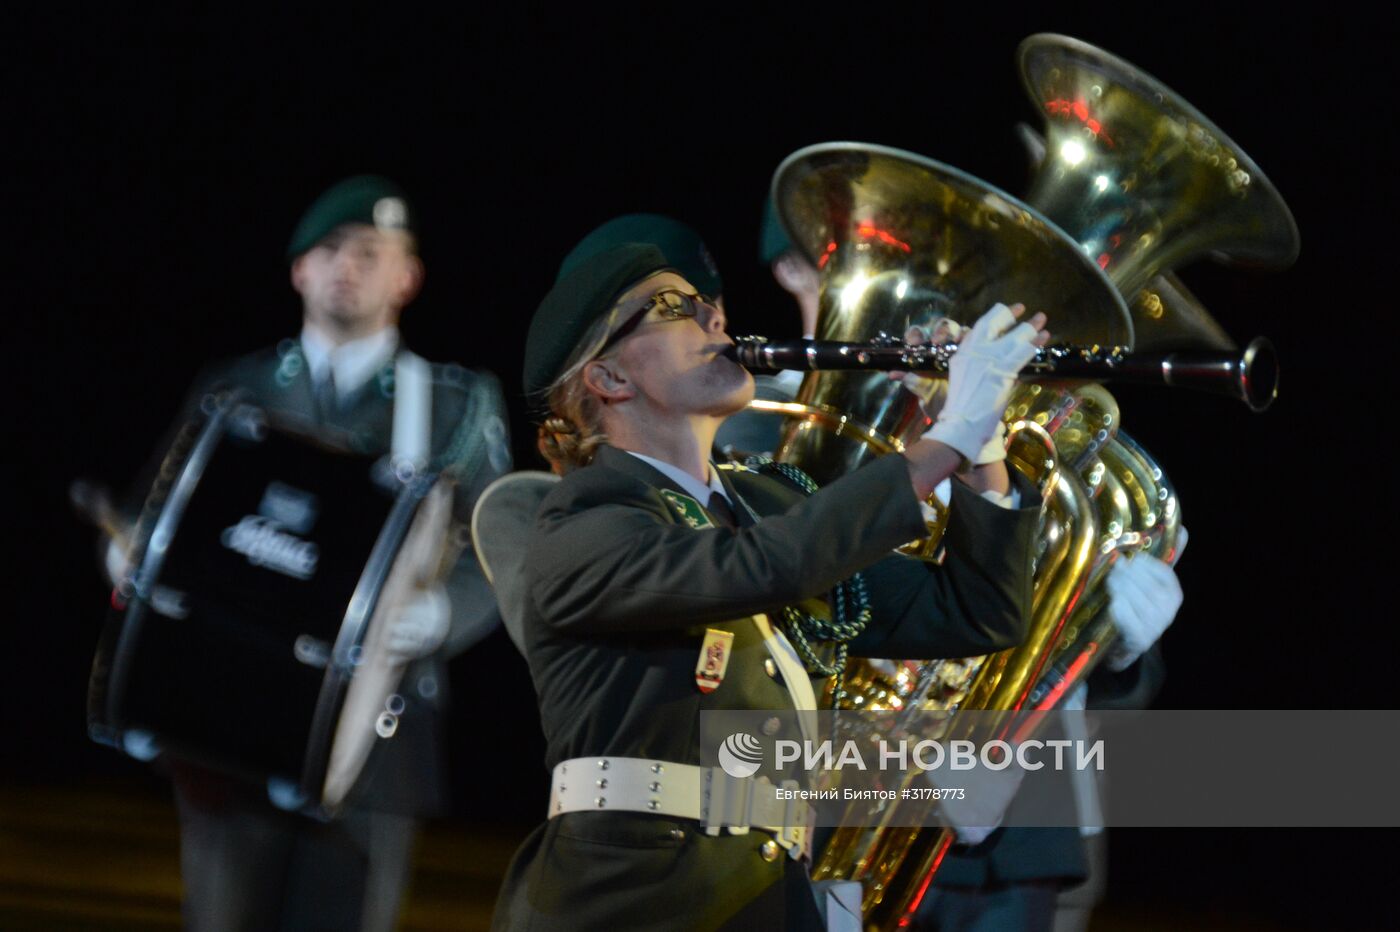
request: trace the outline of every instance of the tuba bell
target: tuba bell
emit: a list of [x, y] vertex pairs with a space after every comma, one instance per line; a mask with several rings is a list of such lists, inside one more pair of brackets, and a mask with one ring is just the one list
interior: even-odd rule
[[1232, 265], [1274, 269], [1290, 266], [1299, 253], [1299, 234], [1294, 218], [1274, 185], [1240, 146], [1180, 96], [1139, 68], [1085, 42], [1056, 34], [1037, 34], [1022, 41], [1017, 54], [1024, 89], [1044, 120], [1046, 134], [1038, 147], [1040, 164], [1025, 199], [1071, 236], [1106, 273], [1129, 303], [1140, 350], [1234, 348], [1227, 334], [1172, 270], [1205, 255]]
[[[991, 304], [1020, 302], [1051, 312], [1057, 338], [1075, 344], [1132, 347], [1135, 333], [1128, 308], [1110, 280], [1065, 233], [1030, 206], [950, 166], [901, 150], [856, 143], [827, 143], [797, 151], [779, 166], [773, 181], [773, 201], [791, 240], [823, 274], [817, 336], [821, 340], [852, 342], [949, 319], [969, 325]], [[888, 450], [898, 451], [924, 433], [929, 423], [916, 397], [877, 371], [808, 374], [795, 400], [778, 449], [778, 459], [798, 464], [822, 485]]]

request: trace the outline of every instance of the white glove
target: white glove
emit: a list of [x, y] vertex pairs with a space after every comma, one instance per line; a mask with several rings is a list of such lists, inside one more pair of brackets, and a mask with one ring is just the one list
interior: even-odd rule
[[1025, 771], [1013, 756], [1008, 766], [1000, 770], [988, 769], [979, 761], [977, 766], [960, 777], [944, 777], [944, 783], [953, 778], [963, 785], [966, 794], [961, 798], [940, 799], [940, 811], [961, 844], [974, 845], [981, 843], [999, 827], [1009, 806], [1020, 787]]
[[1008, 306], [997, 304], [981, 317], [962, 341], [950, 364], [947, 398], [934, 426], [925, 436], [946, 444], [974, 463], [992, 462], [1005, 457], [1004, 444], [995, 443], [1005, 409], [1019, 372], [1035, 355], [1037, 330], [1028, 322], [1018, 323]]
[[[900, 383], [919, 398], [925, 414], [932, 419], [937, 419], [944, 407], [948, 396], [949, 380], [926, 377], [913, 372], [890, 372], [890, 378]], [[920, 327], [910, 327], [905, 334], [905, 341], [912, 345], [920, 345], [931, 341], [940, 343], [958, 339], [966, 329], [959, 323], [949, 318], [941, 318], [934, 324], [931, 337], [927, 329]], [[992, 437], [971, 461], [974, 465], [985, 465], [1004, 460], [1006, 456], [1006, 425], [999, 419]]]
[[450, 601], [442, 586], [435, 585], [418, 590], [418, 594], [396, 610], [390, 620], [386, 640], [386, 649], [393, 658], [404, 660], [413, 660], [429, 655], [441, 645], [448, 634], [451, 609]]
[[1111, 671], [1120, 672], [1133, 664], [1158, 640], [1171, 624], [1183, 601], [1183, 592], [1172, 567], [1160, 560], [1142, 553], [1129, 560], [1119, 559], [1109, 573], [1105, 582], [1111, 599], [1107, 610], [1119, 636], [1105, 661]]

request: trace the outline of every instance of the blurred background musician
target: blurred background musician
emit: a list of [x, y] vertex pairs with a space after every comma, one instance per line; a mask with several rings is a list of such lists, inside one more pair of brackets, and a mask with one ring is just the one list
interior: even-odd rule
[[[491, 632], [499, 621], [491, 592], [467, 543], [471, 506], [482, 489], [511, 466], [500, 383], [490, 373], [424, 361], [405, 347], [397, 327], [403, 309], [417, 295], [425, 273], [416, 248], [414, 213], [402, 189], [382, 176], [356, 176], [327, 189], [302, 215], [288, 246], [291, 284], [303, 300], [300, 336], [209, 369], [198, 378], [176, 427], [195, 417], [203, 398], [212, 391], [240, 388], [251, 402], [306, 431], [374, 456], [390, 452], [396, 393], [421, 392], [429, 413], [427, 448], [431, 461], [456, 478], [449, 547], [459, 555], [446, 577], [420, 590], [391, 620], [387, 649], [410, 662], [399, 692], [406, 704], [394, 737], [378, 741], [348, 805], [336, 819], [324, 823], [296, 812], [294, 800], [185, 762], [170, 760], [180, 821], [185, 922], [191, 930], [276, 929], [388, 930], [394, 927], [409, 871], [418, 818], [441, 811], [446, 799], [441, 727], [448, 701], [446, 660]], [[107, 570], [116, 581], [126, 574], [125, 554], [116, 539], [108, 549]]]

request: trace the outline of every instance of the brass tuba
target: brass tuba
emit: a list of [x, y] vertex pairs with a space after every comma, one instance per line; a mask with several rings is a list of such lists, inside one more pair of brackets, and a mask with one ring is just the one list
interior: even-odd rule
[[[1227, 335], [1170, 269], [1205, 254], [1240, 264], [1284, 267], [1298, 253], [1297, 229], [1283, 201], [1250, 159], [1210, 122], [1166, 88], [1125, 62], [1074, 39], [1037, 35], [1023, 43], [1019, 59], [1026, 87], [1047, 118], [1046, 156], [1026, 204], [928, 159], [877, 147], [839, 144], [811, 147], [787, 159], [774, 178], [774, 201], [791, 238], [825, 274], [818, 338], [859, 341], [946, 316], [965, 324], [996, 300], [1018, 300], [1049, 313], [1056, 338], [1081, 345], [1113, 344], [1160, 350], [1233, 347]], [[1159, 464], [1120, 429], [1116, 402], [1101, 387], [1026, 385], [1008, 408], [1010, 463], [1037, 482], [1045, 496], [1030, 637], [1024, 646], [990, 658], [922, 663], [854, 660], [846, 678], [853, 708], [1048, 709], [1101, 658], [1115, 634], [1101, 616], [1106, 597], [1100, 583], [1119, 552], [1140, 549], [1170, 560], [1181, 518], [1175, 493]], [[828, 481], [881, 452], [899, 449], [927, 425], [911, 398], [874, 375], [856, 373], [809, 374], [790, 414], [778, 455]], [[814, 877], [862, 879], [867, 928], [893, 928], [913, 910], [952, 840], [945, 831], [883, 827], [878, 814], [864, 814], [875, 826], [839, 828], [817, 861]]]
[[[825, 273], [818, 337], [829, 340], [858, 340], [946, 318], [969, 324], [994, 302], [1019, 300], [1052, 313], [1057, 337], [1079, 344], [1133, 345], [1133, 326], [1126, 305], [1107, 277], [1068, 237], [1029, 206], [948, 166], [899, 150], [852, 144], [831, 144], [802, 150], [785, 161], [774, 180], [775, 201], [790, 236]], [[918, 663], [852, 660], [846, 677], [851, 707], [861, 709], [1019, 709], [1040, 675], [1095, 562], [1099, 533], [1091, 497], [1078, 475], [1062, 469], [1054, 435], [1076, 423], [1083, 437], [1100, 437], [1096, 416], [1115, 427], [1116, 409], [1092, 413], [1096, 397], [1035, 386], [1036, 398], [1062, 394], [1066, 407], [1049, 427], [1024, 417], [1014, 425], [1009, 459], [1041, 487], [1047, 501], [1029, 639], [1025, 646], [987, 658]], [[881, 373], [833, 372], [808, 375], [790, 412], [777, 458], [797, 464], [824, 483], [921, 435], [929, 424], [915, 396]], [[838, 829], [817, 863], [813, 876], [864, 881], [866, 916], [878, 925], [884, 912], [902, 912], [914, 892], [901, 874], [927, 875], [925, 862], [947, 844], [934, 831], [880, 826], [888, 811], [851, 813], [855, 827]]]

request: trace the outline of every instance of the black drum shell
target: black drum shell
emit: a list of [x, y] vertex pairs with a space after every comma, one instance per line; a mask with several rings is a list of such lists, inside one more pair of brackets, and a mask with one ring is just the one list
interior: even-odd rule
[[[122, 676], [94, 686], [92, 719], [101, 731], [149, 731], [167, 752], [254, 779], [273, 777], [298, 782], [306, 771], [307, 749], [327, 743], [313, 735], [313, 720], [331, 654], [367, 560], [393, 505], [393, 490], [375, 481], [376, 459], [271, 428], [256, 438], [225, 430], [199, 475], [153, 588], [112, 613], [94, 671], [122, 668]], [[228, 545], [240, 522], [266, 523], [270, 489], [305, 505], [313, 517], [302, 527], [274, 526], [274, 532], [315, 548], [315, 568], [304, 580], [283, 566], [261, 565]]]

